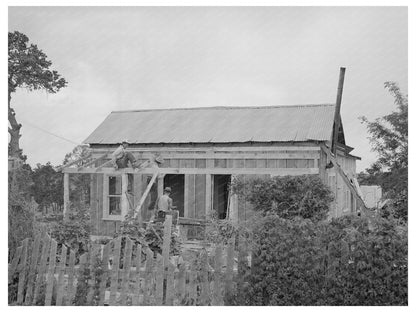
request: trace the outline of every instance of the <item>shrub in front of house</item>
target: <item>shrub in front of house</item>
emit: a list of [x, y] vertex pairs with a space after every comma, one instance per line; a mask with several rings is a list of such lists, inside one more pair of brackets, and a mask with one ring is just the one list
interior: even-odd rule
[[246, 280], [247, 284], [228, 304], [241, 305], [407, 305], [408, 292], [407, 233], [407, 228], [399, 226], [395, 220], [378, 219], [369, 224], [365, 219], [353, 216], [315, 223], [307, 219], [296, 218], [292, 220], [283, 219], [276, 215], [268, 214], [253, 229], [254, 238], [252, 269]]

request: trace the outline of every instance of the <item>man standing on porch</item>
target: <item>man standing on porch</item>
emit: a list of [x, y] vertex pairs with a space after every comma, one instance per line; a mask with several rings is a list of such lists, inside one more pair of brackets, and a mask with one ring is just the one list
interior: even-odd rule
[[165, 214], [173, 209], [173, 201], [170, 197], [171, 192], [171, 188], [170, 187], [166, 187], [164, 190], [163, 194], [159, 199], [157, 205], [158, 211], [163, 211], [164, 213]]

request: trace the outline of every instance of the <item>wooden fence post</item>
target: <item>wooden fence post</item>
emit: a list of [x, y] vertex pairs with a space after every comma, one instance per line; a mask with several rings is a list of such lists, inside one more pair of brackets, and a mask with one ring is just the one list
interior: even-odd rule
[[57, 289], [56, 306], [61, 306], [63, 301], [64, 291], [64, 276], [66, 264], [67, 251], [67, 247], [66, 246], [62, 244], [61, 259], [60, 258], [59, 272]]
[[143, 296], [143, 301], [144, 305], [148, 305], [150, 301], [150, 296], [152, 296], [152, 290], [153, 282], [152, 280], [154, 260], [154, 253], [148, 248], [146, 251], [146, 259], [145, 278]]
[[120, 260], [121, 241], [121, 237], [118, 237], [114, 242], [115, 244], [113, 256], [112, 269], [112, 273], [110, 291], [110, 295], [109, 304], [111, 305], [115, 305], [116, 303], [116, 298], [118, 287], [119, 262]]
[[201, 290], [200, 300], [199, 304], [204, 306], [208, 303], [210, 296], [210, 289], [208, 279], [208, 255], [206, 250], [204, 249], [201, 253], [201, 268], [200, 272]]
[[39, 250], [41, 238], [41, 234], [37, 234], [35, 238], [33, 245], [32, 243], [31, 262], [28, 277], [27, 288], [26, 293], [25, 304], [27, 305], [31, 305], [32, 303], [33, 296], [34, 284], [35, 279], [38, 268], [37, 264], [39, 256]]
[[33, 299], [33, 305], [36, 305], [37, 298], [39, 294], [40, 288], [44, 282], [45, 280], [45, 275], [47, 268], [47, 261], [51, 243], [51, 241], [50, 237], [46, 234], [43, 238], [42, 244], [43, 244], [42, 248], [42, 252], [40, 262], [40, 266], [38, 271], [38, 275], [36, 281]]
[[141, 245], [137, 245], [136, 254], [136, 274], [134, 292], [132, 301], [132, 305], [139, 305], [139, 301], [141, 286], [141, 256], [142, 250]]
[[28, 253], [28, 246], [29, 238], [27, 238], [23, 240], [21, 260], [19, 266], [19, 272], [20, 270], [19, 277], [18, 287], [17, 300], [17, 304], [19, 305], [23, 304], [24, 298], [24, 290], [26, 282], [26, 276], [28, 269], [27, 259]]
[[168, 267], [169, 261], [170, 246], [171, 240], [171, 235], [172, 219], [172, 215], [166, 215], [166, 218], [164, 224], [164, 228], [163, 243], [162, 250], [163, 264], [165, 269]]
[[46, 288], [45, 302], [45, 306], [50, 306], [52, 301], [53, 292], [53, 288], [55, 280], [54, 274], [55, 272], [56, 257], [57, 243], [54, 239], [52, 239], [51, 244], [51, 246], [49, 258], [49, 263], [48, 276]]
[[126, 242], [124, 250], [123, 274], [123, 276], [121, 286], [121, 305], [125, 306], [127, 301], [127, 293], [129, 288], [130, 274], [131, 267], [132, 247], [132, 242], [130, 238], [127, 237], [125, 238]]
[[106, 287], [107, 281], [109, 273], [108, 262], [109, 258], [109, 254], [112, 242], [108, 242], [104, 247], [103, 252], [102, 263], [103, 269], [99, 290], [99, 301], [98, 305], [100, 306], [104, 306]]
[[234, 270], [234, 254], [235, 238], [233, 237], [230, 241], [227, 248], [227, 266], [226, 270], [225, 287], [225, 298], [226, 298], [232, 295], [233, 291], [233, 285], [232, 285]]
[[212, 304], [216, 306], [221, 305], [223, 304], [221, 288], [221, 282], [220, 284], [221, 279], [222, 263], [222, 256], [223, 250], [222, 245], [217, 245], [215, 251], [215, 262], [214, 283], [214, 288]]
[[75, 252], [71, 250], [70, 252], [69, 263], [67, 271], [68, 277], [68, 284], [67, 297], [65, 301], [64, 299], [64, 305], [72, 305], [73, 300], [75, 293], [74, 281], [75, 267]]
[[164, 289], [164, 272], [163, 257], [159, 254], [157, 254], [156, 267], [156, 295], [155, 293], [156, 305], [159, 305], [157, 306], [163, 305]]

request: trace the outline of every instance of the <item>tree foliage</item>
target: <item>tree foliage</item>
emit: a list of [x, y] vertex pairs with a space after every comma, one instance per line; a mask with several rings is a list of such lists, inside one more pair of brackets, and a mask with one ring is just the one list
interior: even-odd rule
[[361, 117], [362, 122], [366, 124], [370, 137], [369, 137], [373, 150], [377, 152], [378, 156], [377, 160], [365, 173], [361, 173], [358, 177], [361, 184], [376, 184], [381, 186], [386, 198], [393, 199], [387, 207], [388, 213], [397, 218], [407, 220], [408, 174], [408, 95], [403, 95], [396, 83], [392, 82], [385, 82], [385, 88], [392, 94], [396, 106], [396, 110], [389, 114], [371, 121], [364, 117]]
[[37, 167], [33, 169], [32, 179], [34, 183], [32, 188], [32, 192], [36, 201], [40, 206], [40, 208], [49, 207], [55, 205], [59, 207], [63, 206], [63, 180], [62, 173], [57, 172], [49, 162], [45, 165], [37, 164]]
[[50, 93], [55, 93], [67, 85], [66, 80], [55, 70], [50, 69], [52, 65], [52, 61], [48, 60], [46, 54], [35, 45], [29, 43], [28, 37], [22, 33], [16, 31], [8, 33], [8, 117], [10, 125], [9, 131], [10, 135], [9, 152], [9, 156], [22, 158], [22, 151], [19, 147], [20, 129], [22, 125], [18, 123], [15, 116], [15, 112], [11, 107], [11, 94], [15, 92], [18, 88], [25, 88], [29, 90], [44, 90]]
[[255, 243], [252, 258], [251, 272], [246, 279], [247, 286], [240, 289], [238, 295], [233, 297], [235, 301], [228, 304], [247, 305], [406, 305], [408, 301], [407, 278], [408, 267], [407, 256], [407, 228], [399, 226], [396, 221], [379, 218], [369, 226], [366, 219], [354, 216], [349, 216], [315, 223], [310, 220], [298, 218], [291, 220], [283, 219], [276, 215], [269, 215], [255, 225], [254, 236]]
[[287, 219], [292, 219], [296, 217], [300, 217], [314, 220], [314, 221], [326, 218], [333, 197], [329, 188], [322, 182], [318, 176], [308, 175], [303, 176], [292, 176], [274, 177], [270, 179], [256, 179], [245, 182], [238, 179], [232, 180], [231, 189], [233, 193], [238, 195], [252, 204], [255, 211], [260, 211], [264, 213], [271, 213]]

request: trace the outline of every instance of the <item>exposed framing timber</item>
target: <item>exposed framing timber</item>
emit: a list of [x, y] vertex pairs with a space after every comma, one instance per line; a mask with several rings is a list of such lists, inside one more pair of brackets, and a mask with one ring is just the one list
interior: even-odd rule
[[95, 162], [105, 158], [108, 156], [108, 153], [106, 153], [104, 154], [99, 157], [94, 159], [87, 163], [83, 165], [84, 166], [77, 169], [80, 171], [86, 168], [90, 165], [95, 163]]
[[352, 193], [354, 194], [354, 196], [358, 201], [362, 207], [367, 208], [365, 203], [360, 195], [358, 190], [357, 190], [343, 170], [337, 162], [335, 157], [331, 152], [325, 145], [321, 145], [322, 150], [327, 154], [328, 159], [330, 159], [333, 164], [335, 169], [338, 173], [340, 177], [344, 180], [344, 182]]
[[70, 166], [75, 164], [83, 160], [87, 159], [92, 156], [92, 153], [89, 153], [89, 154], [76, 160], [70, 162], [61, 167], [57, 168], [58, 173], [59, 171], [63, 171], [63, 169], [70, 167]]
[[[267, 151], [271, 152], [275, 151], [277, 152], [288, 151], [292, 152], [303, 151], [319, 151], [320, 149], [315, 143], [311, 143], [311, 145], [286, 145], [266, 146], [262, 145], [256, 146], [240, 146], [218, 147], [209, 146], [205, 147], [166, 147], [162, 146], [135, 148], [137, 147], [129, 147], [128, 151], [133, 153], [138, 152], [151, 153], [158, 152], [162, 153], [167, 152], [192, 152], [190, 153], [197, 152], [237, 152], [262, 152]], [[94, 148], [92, 153], [112, 153], [115, 149], [108, 149]]]
[[[250, 175], [255, 174], [292, 175], [319, 174], [319, 168], [159, 168], [157, 172], [164, 174], [235, 174], [239, 175], [244, 174]], [[137, 171], [132, 168], [120, 169], [117, 170], [113, 168], [104, 167], [99, 169], [101, 170], [97, 172], [96, 168], [85, 168], [80, 172], [75, 168], [68, 168], [64, 169], [65, 173], [96, 173], [119, 174], [127, 173], [136, 174], [154, 174], [154, 168], [147, 168]]]
[[154, 172], [154, 168], [153, 170], [153, 174], [152, 178], [146, 188], [138, 204], [135, 209], [134, 216], [135, 217], [140, 216], [141, 212], [142, 211], [140, 211], [145, 200], [150, 191], [153, 184], [158, 176], [158, 172]]

